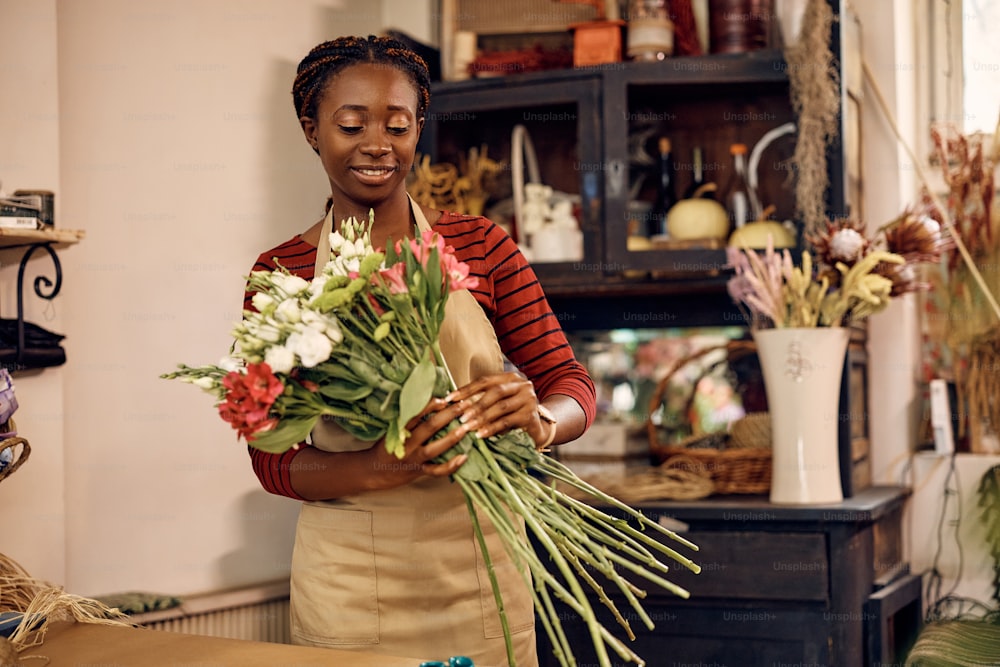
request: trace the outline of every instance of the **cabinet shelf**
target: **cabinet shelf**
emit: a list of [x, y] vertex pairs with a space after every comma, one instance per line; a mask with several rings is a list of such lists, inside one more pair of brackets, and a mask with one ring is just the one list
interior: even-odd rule
[[[535, 262], [532, 266], [549, 299], [566, 310], [566, 326], [599, 318], [601, 308], [616, 310], [627, 303], [630, 311], [666, 311], [673, 314], [669, 326], [725, 326], [743, 323], [724, 288], [730, 273], [724, 248], [658, 246], [640, 249], [630, 239], [647, 234], [646, 212], [655, 194], [655, 157], [659, 137], [671, 138], [679, 193], [692, 181], [694, 147], [701, 149], [705, 179], [723, 189], [733, 171], [729, 147], [738, 142], [752, 147], [773, 129], [796, 120], [790, 97], [788, 67], [780, 49], [679, 57], [653, 62], [620, 62], [596, 66], [435, 83], [419, 150], [436, 162], [461, 163], [470, 148], [486, 146], [491, 159], [510, 162], [512, 128], [522, 124], [532, 138], [541, 182], [560, 192], [579, 197], [578, 222], [583, 235], [583, 256], [579, 261]], [[773, 206], [775, 220], [797, 220], [789, 171], [794, 152], [793, 134], [769, 144], [758, 165], [758, 194], [762, 206]], [[828, 215], [842, 216], [844, 205], [837, 145], [831, 148], [829, 162]], [[488, 207], [487, 216], [518, 233], [506, 206]], [[506, 203], [512, 184], [500, 182], [491, 204]], [[637, 326], [657, 326], [653, 317], [635, 322]], [[839, 0], [831, 0], [839, 16]]]
[[477, 92], [494, 89], [517, 88], [524, 85], [539, 84], [544, 85], [566, 81], [570, 82], [613, 73], [624, 73], [631, 78], [667, 85], [686, 83], [702, 85], [724, 85], [767, 81], [788, 82], [787, 66], [780, 50], [758, 50], [747, 53], [676, 57], [654, 62], [624, 62], [588, 67], [542, 71], [448, 82], [435, 82], [432, 97], [461, 92]]

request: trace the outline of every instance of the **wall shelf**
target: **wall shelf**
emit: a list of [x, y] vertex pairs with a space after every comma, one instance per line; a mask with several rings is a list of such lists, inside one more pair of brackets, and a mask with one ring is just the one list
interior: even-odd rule
[[85, 232], [81, 230], [55, 229], [43, 230], [21, 229], [4, 227], [0, 227], [0, 248], [22, 247], [50, 243], [60, 245], [77, 243], [83, 239]]
[[48, 254], [53, 264], [54, 280], [40, 274], [34, 278], [33, 287], [36, 296], [45, 300], [53, 300], [61, 290], [62, 276], [61, 264], [53, 247], [74, 244], [83, 239], [85, 233], [80, 230], [54, 229], [37, 230], [0, 227], [0, 249], [18, 249], [23, 250], [19, 264], [17, 280], [17, 319], [0, 319], [0, 365], [12, 372], [62, 365], [66, 361], [65, 353], [60, 344], [62, 337], [24, 320], [24, 284], [26, 267], [33, 254], [40, 250]]

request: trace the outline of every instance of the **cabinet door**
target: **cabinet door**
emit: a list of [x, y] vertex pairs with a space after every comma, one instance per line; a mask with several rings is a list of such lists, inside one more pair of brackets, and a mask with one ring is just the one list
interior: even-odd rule
[[[682, 280], [719, 278], [725, 265], [724, 238], [649, 239], [635, 226], [635, 219], [654, 198], [658, 171], [650, 163], [660, 137], [670, 138], [677, 193], [682, 193], [692, 180], [694, 147], [702, 149], [705, 181], [717, 184], [716, 199], [725, 204], [726, 187], [733, 173], [730, 144], [744, 143], [751, 152], [766, 134], [794, 121], [783, 58], [777, 50], [679, 59], [655, 63], [637, 63], [626, 69], [608, 73], [604, 101], [606, 159], [611, 167], [606, 172], [605, 240], [609, 261], [620, 264], [637, 277], [646, 274], [651, 280]], [[760, 153], [760, 163], [755, 171], [759, 185], [756, 191], [762, 206], [774, 205], [774, 219], [782, 220], [794, 217], [794, 198], [788, 169], [794, 146], [794, 133], [780, 136]]]
[[[594, 283], [603, 271], [603, 236], [601, 232], [602, 208], [603, 164], [600, 152], [600, 74], [582, 69], [538, 75], [533, 74], [438, 85], [432, 93], [432, 101], [420, 147], [436, 163], [462, 164], [471, 148], [485, 148], [489, 157], [502, 162], [503, 168], [495, 181], [493, 195], [484, 212], [495, 222], [507, 227], [514, 238], [521, 243], [517, 222], [512, 220], [512, 133], [515, 126], [523, 124], [531, 141], [537, 161], [540, 182], [574, 198], [574, 214], [583, 233], [583, 255], [579, 260], [556, 262], [532, 262], [535, 270], [547, 291], [555, 291], [562, 285]], [[526, 167], [523, 180], [531, 181]]]

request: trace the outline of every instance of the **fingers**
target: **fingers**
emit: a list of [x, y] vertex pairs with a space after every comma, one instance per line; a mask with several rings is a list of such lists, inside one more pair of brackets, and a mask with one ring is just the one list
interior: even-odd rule
[[423, 472], [428, 475], [433, 476], [447, 477], [455, 473], [468, 458], [466, 454], [462, 454], [454, 457], [445, 463], [437, 464], [425, 463], [422, 467]]
[[537, 425], [537, 410], [538, 400], [531, 382], [516, 373], [504, 373], [481, 378], [453, 392], [446, 399], [455, 399], [469, 402], [469, 407], [462, 412], [465, 423], [475, 423], [477, 436], [484, 437], [505, 433], [516, 428], [534, 429]]

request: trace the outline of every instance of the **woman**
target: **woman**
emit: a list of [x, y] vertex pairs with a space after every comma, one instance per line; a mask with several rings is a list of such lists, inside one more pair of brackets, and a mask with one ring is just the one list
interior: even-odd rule
[[[295, 643], [355, 649], [426, 659], [460, 654], [472, 657], [478, 667], [506, 665], [506, 651], [492, 590], [476, 544], [462, 492], [447, 479], [466, 460], [461, 455], [442, 465], [429, 462], [473, 430], [483, 437], [522, 427], [541, 448], [575, 439], [587, 429], [595, 413], [594, 385], [583, 367], [578, 363], [529, 266], [506, 234], [485, 218], [438, 211], [416, 205], [407, 195], [404, 182], [412, 165], [429, 100], [429, 77], [425, 63], [398, 41], [379, 37], [345, 37], [318, 45], [299, 65], [292, 96], [305, 138], [319, 156], [332, 189], [327, 216], [300, 235], [260, 256], [254, 270], [272, 270], [277, 262], [301, 276], [311, 279], [329, 256], [328, 234], [349, 216], [365, 219], [373, 209], [372, 245], [383, 248], [388, 240], [414, 236], [415, 230], [434, 228], [481, 281], [476, 290], [455, 292], [448, 302], [440, 342], [450, 370], [460, 388], [445, 399], [434, 399], [410, 425], [403, 459], [388, 455], [382, 445], [354, 440], [332, 422], [322, 422], [307, 445], [278, 456], [251, 449], [252, 465], [265, 490], [304, 501], [299, 519], [292, 562], [292, 633]], [[531, 595], [492, 532], [489, 537], [520, 666], [537, 665]], [[438, 440], [433, 435], [457, 417], [464, 425]], [[503, 372], [503, 355], [516, 365], [521, 373]]]

